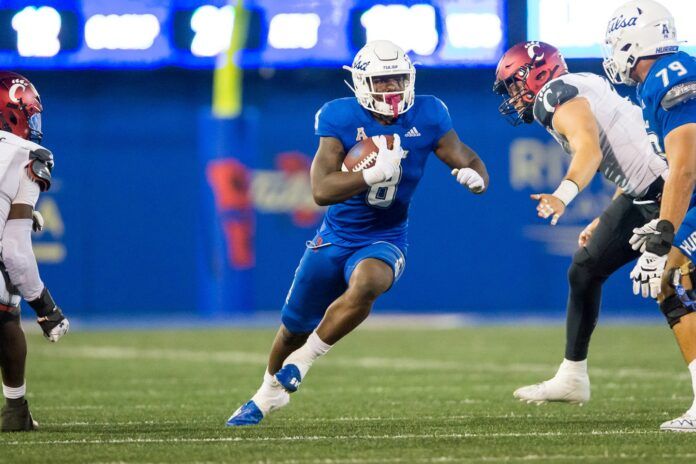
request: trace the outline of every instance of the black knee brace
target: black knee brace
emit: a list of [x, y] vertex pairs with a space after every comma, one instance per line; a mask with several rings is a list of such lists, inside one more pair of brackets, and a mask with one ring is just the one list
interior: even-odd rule
[[694, 312], [694, 309], [692, 305], [687, 305], [676, 295], [671, 295], [658, 305], [665, 316], [671, 328], [673, 328], [680, 320], [685, 315]]
[[597, 261], [591, 256], [585, 248], [581, 248], [574, 255], [570, 266], [568, 270], [568, 280], [572, 288], [583, 288], [597, 282], [603, 283], [607, 277], [603, 271], [598, 265]]
[[670, 286], [674, 289], [676, 294], [668, 297], [659, 305], [671, 328], [678, 323], [683, 316], [696, 311], [696, 302], [694, 290], [686, 290], [681, 283], [682, 276], [688, 276], [693, 288], [696, 281], [696, 268], [689, 262], [679, 267], [668, 270], [668, 281]]

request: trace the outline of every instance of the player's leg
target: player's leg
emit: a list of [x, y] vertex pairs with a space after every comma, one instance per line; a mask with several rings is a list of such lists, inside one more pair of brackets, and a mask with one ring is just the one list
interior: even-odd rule
[[288, 356], [302, 346], [306, 341], [311, 332], [294, 333], [281, 324], [277, 332], [270, 352], [267, 370], [271, 375], [275, 374], [282, 367], [283, 363]]
[[282, 311], [282, 323], [276, 335], [270, 352], [268, 365], [261, 385], [252, 399], [237, 409], [227, 421], [227, 426], [255, 425], [271, 412], [288, 404], [289, 398], [287, 390], [281, 386], [274, 376], [290, 353], [304, 345], [309, 335], [319, 323], [327, 308], [346, 288], [343, 273], [345, 261], [350, 255], [350, 250], [332, 245], [316, 246], [310, 243], [299, 265]]
[[233, 413], [227, 422], [227, 426], [257, 425], [269, 413], [283, 407], [289, 403], [289, 394], [273, 376], [282, 366], [283, 361], [294, 351], [303, 345], [310, 333], [292, 333], [282, 324], [277, 332], [270, 352], [268, 365], [261, 385], [252, 398]]
[[581, 404], [590, 400], [590, 385], [587, 367], [587, 355], [591, 336], [597, 323], [601, 302], [602, 287], [607, 278], [620, 267], [637, 258], [639, 253], [631, 249], [629, 241], [633, 228], [641, 226], [657, 214], [657, 206], [653, 204], [645, 205], [635, 205], [629, 196], [622, 195], [614, 200], [601, 216], [597, 227], [587, 244], [576, 252], [568, 271], [569, 293], [567, 308], [565, 357], [554, 377], [544, 382], [520, 388], [514, 392], [514, 396], [523, 401], [541, 403], [548, 401], [558, 401]]
[[34, 429], [38, 426], [31, 416], [26, 398], [25, 368], [27, 349], [26, 340], [20, 324], [19, 309], [18, 306], [10, 310], [0, 310], [0, 365], [2, 372], [3, 393], [5, 403], [0, 413], [1, 419], [0, 431], [4, 432], [21, 431], [29, 431]]
[[383, 261], [375, 258], [369, 258], [361, 261], [355, 268], [351, 275], [348, 288], [344, 294], [331, 304], [316, 331], [319, 338], [329, 345], [333, 345], [353, 330], [367, 318], [376, 299], [390, 288], [394, 280], [393, 268]]
[[[0, 414], [1, 418], [0, 431], [17, 431], [32, 430], [36, 425], [31, 417], [25, 397], [26, 390], [25, 375], [25, 369], [27, 350], [26, 340], [20, 322], [20, 310], [19, 306], [21, 298], [16, 288], [11, 283], [2, 261], [0, 261], [0, 369], [2, 373], [3, 395], [5, 399], [5, 403]], [[2, 236], [10, 209], [10, 201], [8, 196], [0, 190], [0, 236]]]
[[394, 245], [386, 242], [378, 242], [354, 253], [346, 263], [345, 271], [348, 287], [345, 292], [330, 305], [316, 330], [308, 338], [306, 343], [286, 359], [282, 368], [275, 376], [282, 385], [290, 392], [296, 391], [314, 361], [328, 352], [332, 345], [356, 328], [369, 314], [375, 301], [382, 293], [386, 292], [399, 277], [403, 268], [405, 259], [402, 251]]
[[[694, 400], [688, 411], [678, 418], [665, 422], [661, 426], [661, 430], [696, 432], [696, 295], [693, 291], [696, 284], [696, 274], [693, 262], [696, 256], [686, 256], [679, 248], [673, 247], [670, 251], [663, 276], [661, 293], [658, 298], [660, 307], [674, 333], [676, 339], [691, 375]], [[682, 225], [676, 235], [674, 244], [678, 246], [686, 241], [690, 241], [696, 232], [696, 208], [692, 208], [687, 214]], [[685, 245], [682, 250], [691, 249]]]

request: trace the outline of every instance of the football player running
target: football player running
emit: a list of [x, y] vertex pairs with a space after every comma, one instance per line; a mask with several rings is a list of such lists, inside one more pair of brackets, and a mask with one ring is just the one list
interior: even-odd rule
[[555, 225], [573, 199], [589, 185], [597, 171], [617, 186], [613, 201], [602, 214], [586, 227], [579, 237], [577, 250], [568, 271], [569, 291], [567, 310], [565, 356], [554, 377], [541, 383], [520, 388], [513, 393], [516, 398], [532, 403], [555, 401], [584, 404], [590, 400], [590, 386], [587, 364], [588, 349], [591, 335], [596, 325], [601, 304], [602, 286], [609, 276], [625, 264], [639, 257], [640, 253], [632, 248], [629, 242], [633, 230], [658, 215], [659, 199], [667, 172], [667, 164], [654, 150], [644, 129], [640, 108], [618, 95], [606, 78], [590, 73], [570, 73], [562, 56], [556, 48], [543, 42], [524, 42], [516, 45], [506, 52], [498, 64], [494, 90], [505, 97], [499, 110], [516, 124], [539, 122], [572, 158], [564, 179], [553, 193], [532, 194], [538, 215]]
[[[282, 322], [274, 341], [262, 385], [252, 398], [233, 413], [227, 422], [227, 426], [256, 425], [270, 412], [289, 403], [289, 393], [295, 392], [304, 381], [313, 362], [354, 329], [368, 316], [375, 300], [398, 280], [405, 266], [408, 211], [412, 196], [423, 174], [427, 157], [432, 152], [451, 169], [457, 181], [474, 193], [483, 193], [488, 185], [488, 175], [484, 164], [474, 151], [461, 142], [454, 129], [446, 106], [438, 98], [414, 94], [415, 68], [404, 51], [390, 41], [374, 41], [367, 44], [357, 53], [351, 67], [343, 67], [351, 72], [355, 97], [337, 99], [327, 103], [316, 113], [315, 134], [321, 138], [311, 169], [311, 182], [314, 199], [320, 205], [331, 205], [315, 237], [308, 242], [282, 311]], [[375, 166], [357, 172], [342, 172], [343, 161], [350, 148], [366, 137], [372, 137], [379, 149]], [[394, 135], [393, 148], [388, 148], [384, 135]]]
[[42, 138], [41, 125], [42, 104], [35, 87], [23, 76], [9, 72], [0, 72], [0, 275], [3, 280], [0, 284], [0, 365], [2, 372], [3, 394], [6, 401], [1, 413], [1, 428], [3, 432], [33, 430], [37, 424], [32, 418], [25, 398], [26, 386], [24, 375], [27, 349], [25, 337], [20, 324], [20, 299], [24, 298], [37, 314], [37, 321], [47, 339], [55, 343], [68, 331], [69, 323], [57, 306], [40, 278], [32, 247], [31, 236], [32, 228], [39, 231], [43, 225], [43, 219], [33, 209], [41, 192], [50, 189], [53, 158], [51, 152], [39, 144]]
[[606, 35], [604, 68], [609, 78], [616, 84], [637, 85], [637, 97], [642, 106], [645, 123], [658, 148], [663, 148], [670, 167], [670, 173], [664, 187], [659, 217], [636, 230], [631, 240], [633, 247], [643, 253], [631, 273], [634, 293], [657, 298], [660, 307], [674, 333], [691, 374], [695, 399], [690, 409], [682, 416], [662, 423], [661, 430], [696, 432], [696, 304], [693, 290], [696, 277], [693, 254], [696, 249], [696, 210], [692, 196], [696, 179], [696, 58], [678, 50], [679, 45], [672, 15], [666, 8], [653, 0], [635, 0], [625, 4], [616, 10], [609, 22]]

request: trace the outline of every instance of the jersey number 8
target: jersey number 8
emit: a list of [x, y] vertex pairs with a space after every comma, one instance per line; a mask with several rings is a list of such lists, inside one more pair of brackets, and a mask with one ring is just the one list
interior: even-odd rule
[[402, 175], [402, 169], [399, 165], [398, 172], [391, 178], [384, 182], [373, 185], [369, 190], [367, 194], [367, 203], [372, 206], [380, 208], [388, 208], [393, 203]]

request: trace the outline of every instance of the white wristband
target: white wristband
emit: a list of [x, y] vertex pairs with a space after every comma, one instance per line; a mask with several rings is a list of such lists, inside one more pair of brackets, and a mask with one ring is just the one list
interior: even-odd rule
[[576, 183], [568, 179], [564, 179], [556, 190], [552, 195], [559, 199], [567, 206], [569, 205], [572, 200], [576, 197], [579, 192], [579, 189]]

